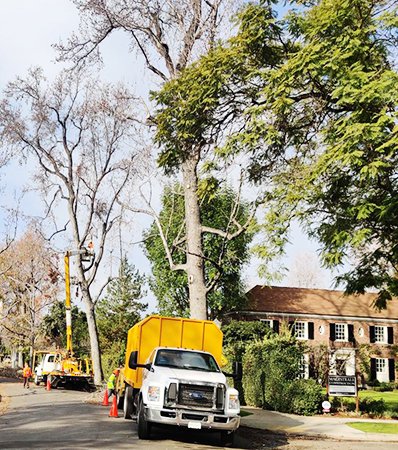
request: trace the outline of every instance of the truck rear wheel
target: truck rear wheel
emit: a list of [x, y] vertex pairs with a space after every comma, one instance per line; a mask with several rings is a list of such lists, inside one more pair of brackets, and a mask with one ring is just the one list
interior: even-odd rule
[[138, 431], [138, 435], [139, 439], [150, 439], [151, 429], [151, 423], [148, 422], [145, 417], [144, 405], [141, 398], [139, 404], [137, 418]]
[[133, 409], [133, 390], [131, 386], [126, 386], [124, 395], [123, 406], [123, 415], [125, 419], [132, 419]]

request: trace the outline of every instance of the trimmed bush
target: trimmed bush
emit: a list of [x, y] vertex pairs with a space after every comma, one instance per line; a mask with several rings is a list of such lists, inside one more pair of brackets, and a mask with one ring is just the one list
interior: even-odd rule
[[[312, 414], [317, 411], [322, 397], [320, 386], [316, 386], [316, 382], [312, 381], [298, 380], [300, 369], [300, 363], [305, 347], [293, 337], [288, 330], [281, 330], [281, 334], [268, 337], [248, 345], [243, 360], [243, 384], [246, 404], [271, 409], [276, 411], [303, 414]], [[308, 395], [309, 400], [304, 399]]]
[[382, 416], [383, 414], [386, 410], [386, 405], [384, 400], [382, 399], [377, 400], [368, 398], [365, 398], [361, 400], [360, 405], [360, 411], [366, 413], [379, 416]]
[[395, 387], [395, 383], [393, 383], [381, 382], [378, 386], [374, 386], [373, 389], [374, 391], [383, 392], [393, 391]]
[[309, 379], [300, 379], [292, 382], [291, 387], [291, 396], [292, 400], [291, 405], [291, 412], [295, 414], [304, 415], [308, 416], [313, 415], [321, 411], [321, 403], [323, 398], [322, 387], [315, 380]]

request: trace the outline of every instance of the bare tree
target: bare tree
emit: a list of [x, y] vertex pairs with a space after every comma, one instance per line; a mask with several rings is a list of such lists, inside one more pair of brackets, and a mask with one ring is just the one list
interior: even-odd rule
[[289, 283], [295, 287], [310, 288], [315, 288], [319, 287], [322, 282], [322, 278], [321, 266], [319, 261], [315, 254], [307, 252], [300, 252], [296, 257], [292, 264], [290, 269], [288, 279]]
[[56, 300], [59, 288], [58, 280], [59, 276], [58, 269], [58, 256], [36, 230], [30, 227], [20, 239], [12, 243], [0, 257], [0, 297], [2, 301], [2, 308], [0, 312], [0, 320], [4, 336], [9, 343], [17, 347], [29, 345], [31, 358], [39, 336], [39, 328], [47, 307]]
[[97, 279], [107, 239], [115, 223], [119, 220], [122, 211], [116, 200], [133, 179], [135, 156], [131, 146], [134, 141], [133, 98], [125, 87], [102, 85], [96, 81], [83, 81], [86, 74], [79, 72], [64, 72], [51, 84], [47, 83], [40, 69], [35, 69], [24, 79], [19, 78], [7, 86], [6, 97], [0, 105], [0, 132], [11, 147], [35, 159], [37, 164], [35, 183], [46, 200], [47, 208], [46, 217], [64, 218], [63, 226], [56, 229], [54, 234], [65, 230], [69, 232], [71, 242], [67, 250], [83, 250], [91, 239], [95, 242], [95, 255], [91, 263], [85, 262], [82, 254], [76, 256], [77, 277], [81, 290], [87, 318], [96, 385], [102, 380], [102, 372], [95, 315], [95, 304], [98, 299], [94, 295], [94, 283]]
[[[174, 1], [140, 0], [133, 2], [126, 0], [74, 0], [81, 14], [81, 25], [79, 33], [72, 36], [67, 43], [57, 45], [61, 59], [72, 61], [76, 67], [91, 61], [100, 59], [100, 45], [112, 33], [118, 30], [124, 31], [129, 35], [132, 47], [141, 55], [147, 68], [160, 78], [162, 82], [175, 78], [196, 57], [211, 47], [215, 41], [222, 23], [234, 13], [237, 2], [222, 0], [178, 0]], [[186, 233], [186, 263], [182, 266], [175, 267], [170, 260], [171, 268], [186, 270], [188, 277], [191, 318], [207, 319], [207, 302], [206, 297], [208, 290], [205, 283], [204, 266], [204, 257], [202, 245], [202, 227], [198, 194], [198, 173], [203, 150], [199, 145], [187, 150], [187, 156], [180, 166], [184, 189]]]

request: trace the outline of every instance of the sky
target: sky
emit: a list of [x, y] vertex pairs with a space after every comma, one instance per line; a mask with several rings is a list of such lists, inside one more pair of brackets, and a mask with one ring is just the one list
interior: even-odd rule
[[[1, 19], [0, 36], [0, 91], [17, 76], [24, 76], [30, 67], [38, 66], [43, 67], [46, 76], [51, 79], [60, 71], [61, 65], [55, 62], [56, 55], [52, 45], [61, 39], [65, 40], [72, 32], [77, 30], [79, 22], [78, 14], [72, 2], [68, 0], [0, 0], [0, 15]], [[147, 80], [151, 75], [142, 68], [142, 64], [136, 62], [133, 54], [129, 52], [129, 43], [123, 34], [114, 34], [102, 46], [104, 65], [98, 76], [103, 80], [113, 82], [123, 81], [131, 85], [138, 94], [144, 94]], [[292, 268], [292, 274], [277, 284], [282, 285], [295, 285], [294, 267], [316, 267], [316, 281], [314, 287], [332, 289], [332, 276], [328, 271], [320, 270], [316, 252], [317, 246], [315, 242], [310, 242], [295, 224], [284, 264]], [[31, 168], [14, 162], [1, 175], [0, 183], [3, 187], [2, 198], [4, 202], [12, 202], [15, 195], [31, 175]], [[42, 204], [32, 191], [23, 198], [22, 205], [27, 214], [40, 215]], [[149, 273], [150, 267], [137, 244], [129, 253], [130, 259], [140, 271]], [[244, 274], [248, 288], [262, 283], [257, 274], [257, 263], [254, 259]], [[137, 230], [147, 226], [149, 220], [137, 219]], [[148, 299], [151, 308], [156, 304], [150, 293]]]

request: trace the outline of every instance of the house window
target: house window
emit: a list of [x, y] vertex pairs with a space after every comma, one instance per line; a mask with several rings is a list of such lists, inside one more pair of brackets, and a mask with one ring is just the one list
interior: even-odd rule
[[306, 326], [306, 322], [295, 322], [295, 326], [294, 327], [295, 331], [295, 335], [297, 339], [307, 339]]
[[388, 358], [371, 358], [370, 362], [371, 364], [371, 379], [373, 380], [377, 379], [380, 382], [384, 382], [395, 381], [395, 362], [394, 358], [386, 359]]
[[386, 331], [386, 327], [382, 326], [375, 326], [374, 329], [375, 343], [386, 343], [387, 341], [386, 337], [387, 332]]
[[305, 354], [301, 356], [299, 368], [299, 376], [297, 376], [301, 379], [308, 379], [309, 377], [309, 355], [307, 354]]
[[338, 341], [347, 341], [348, 339], [348, 329], [347, 324], [342, 324], [336, 323], [335, 326], [335, 340]]
[[260, 321], [266, 325], [270, 328], [272, 329], [273, 323], [273, 321], [269, 319], [261, 319]]
[[395, 328], [381, 325], [376, 325], [374, 326], [370, 326], [369, 331], [370, 343], [389, 344], [393, 344], [394, 342], [394, 329]]
[[390, 380], [388, 366], [388, 360], [384, 358], [376, 358], [376, 379], [381, 382], [389, 382]]
[[386, 363], [386, 359], [382, 358], [376, 358], [376, 372], [379, 373], [384, 373], [386, 370], [387, 365]]

